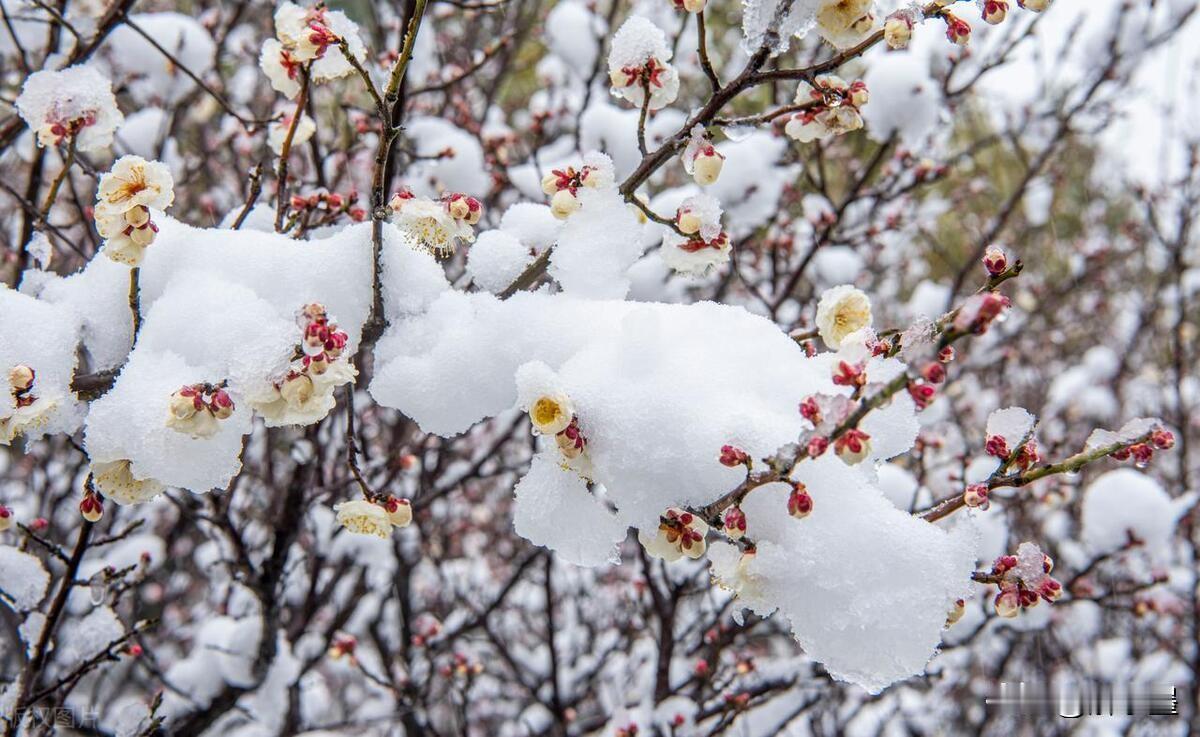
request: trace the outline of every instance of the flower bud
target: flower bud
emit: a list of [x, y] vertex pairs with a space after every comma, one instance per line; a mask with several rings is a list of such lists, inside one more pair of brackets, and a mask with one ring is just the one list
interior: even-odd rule
[[134, 244], [144, 247], [149, 245], [153, 242], [156, 232], [152, 224], [148, 222], [142, 226], [133, 228], [130, 232], [128, 237]]
[[1151, 433], [1150, 440], [1155, 447], [1160, 450], [1167, 450], [1173, 448], [1175, 444], [1175, 436], [1169, 431], [1161, 428], [1157, 428]]
[[843, 433], [835, 442], [835, 452], [842, 461], [848, 465], [856, 465], [868, 457], [871, 449], [870, 436], [861, 430], [852, 428]]
[[926, 383], [910, 382], [907, 386], [907, 390], [918, 410], [922, 410], [928, 407], [932, 402], [936, 395], [936, 390], [934, 386]]
[[922, 378], [933, 384], [940, 384], [945, 380], [946, 372], [944, 365], [939, 362], [929, 362], [921, 371]]
[[721, 464], [731, 468], [743, 465], [748, 465], [750, 461], [749, 455], [739, 448], [731, 445], [724, 445], [721, 449], [719, 459]]
[[721, 172], [724, 160], [724, 156], [715, 150], [713, 146], [709, 145], [698, 152], [693, 162], [693, 177], [696, 183], [702, 186], [710, 185], [716, 182]]
[[1035, 12], [1042, 12], [1048, 8], [1051, 4], [1052, 0], [1018, 0], [1018, 4], [1023, 8]]
[[553, 195], [559, 191], [558, 183], [559, 178], [555, 173], [551, 172], [544, 175], [541, 184], [542, 191], [547, 195]]
[[470, 209], [465, 199], [460, 195], [453, 195], [446, 205], [448, 213], [455, 219], [464, 220], [470, 215]]
[[399, 528], [407, 527], [411, 523], [413, 516], [411, 502], [407, 499], [403, 498], [389, 497], [383, 506], [387, 512], [392, 525]]
[[912, 23], [904, 16], [894, 15], [886, 19], [884, 26], [884, 39], [890, 49], [902, 49], [907, 47], [912, 37]]
[[1004, 250], [997, 246], [993, 245], [988, 247], [983, 256], [982, 261], [989, 275], [995, 277], [1003, 273], [1007, 267], [1007, 256]]
[[949, 13], [946, 13], [942, 16], [946, 23], [946, 36], [948, 40], [957, 45], [961, 46], [965, 46], [969, 43], [971, 35], [971, 25], [962, 19]]
[[698, 13], [704, 10], [706, 6], [706, 0], [683, 0], [682, 5], [683, 5], [683, 9], [690, 13]]
[[724, 516], [723, 523], [723, 528], [726, 535], [733, 540], [739, 540], [745, 535], [747, 528], [747, 521], [744, 513], [736, 506], [728, 509]]
[[965, 601], [961, 599], [956, 600], [953, 608], [948, 614], [945, 627], [950, 627], [959, 621], [965, 613]]
[[1012, 618], [1017, 616], [1020, 608], [1020, 597], [1016, 585], [1008, 587], [1002, 588], [993, 601], [996, 613], [1001, 617], [1006, 618]]
[[409, 190], [405, 188], [393, 195], [393, 196], [389, 201], [389, 207], [394, 211], [400, 211], [408, 201], [415, 199], [415, 195]]
[[91, 494], [84, 496], [79, 506], [81, 514], [85, 520], [93, 523], [99, 521], [104, 515], [103, 504], [100, 498]]
[[956, 356], [956, 352], [953, 346], [945, 346], [938, 352], [938, 360], [942, 363], [948, 363], [954, 360]]
[[681, 232], [690, 235], [698, 232], [702, 224], [702, 220], [697, 214], [690, 210], [681, 210], [677, 216], [677, 224]]
[[169, 415], [178, 420], [185, 420], [193, 416], [203, 405], [202, 399], [198, 405], [199, 393], [188, 386], [172, 394], [168, 404]]
[[1062, 596], [1063, 588], [1060, 582], [1052, 578], [1048, 577], [1043, 580], [1038, 589], [1037, 593], [1048, 602], [1052, 602], [1056, 601]]
[[804, 484], [794, 481], [792, 490], [789, 495], [787, 505], [788, 513], [793, 517], [800, 519], [807, 517], [812, 512], [813, 506], [813, 501]]
[[989, 490], [986, 484], [974, 484], [967, 486], [963, 496], [963, 501], [967, 507], [985, 510], [989, 507]]
[[801, 402], [799, 409], [802, 416], [815, 426], [822, 422], [823, 416], [819, 406], [815, 397], [809, 396]]
[[848, 97], [850, 104], [857, 108], [861, 108], [867, 104], [869, 100], [869, 91], [865, 83], [861, 80], [857, 80], [849, 86], [849, 93]]
[[216, 419], [221, 420], [226, 419], [232, 415], [235, 409], [234, 404], [226, 391], [222, 389], [217, 389], [213, 394], [209, 404], [211, 410]]
[[36, 376], [35, 372], [31, 367], [21, 364], [13, 367], [9, 373], [9, 380], [13, 391], [20, 392], [29, 390], [32, 386]]
[[309, 356], [304, 356], [302, 363], [308, 374], [315, 376], [321, 376], [328, 370], [329, 362], [324, 351], [315, 355]]
[[581, 208], [581, 204], [577, 197], [571, 193], [567, 188], [556, 192], [551, 199], [551, 212], [557, 219], [564, 220]]
[[1004, 21], [1007, 15], [1008, 7], [1006, 0], [985, 0], [982, 15], [984, 21], [992, 25], [996, 25]]
[[989, 455], [1002, 459], [1006, 458], [1011, 454], [1004, 436], [994, 435], [987, 438], [985, 445], [985, 452]]
[[135, 228], [139, 228], [146, 224], [150, 218], [149, 209], [143, 206], [135, 206], [124, 212], [124, 219], [127, 224]]
[[14, 523], [13, 515], [11, 509], [4, 505], [0, 505], [0, 533], [11, 529]]
[[809, 457], [816, 458], [824, 454], [828, 448], [829, 444], [829, 438], [822, 436], [815, 436], [809, 440], [806, 450]]

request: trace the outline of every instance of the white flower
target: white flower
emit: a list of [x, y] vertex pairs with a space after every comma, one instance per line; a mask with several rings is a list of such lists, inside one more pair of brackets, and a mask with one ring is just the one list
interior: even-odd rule
[[574, 415], [574, 409], [568, 397], [560, 392], [541, 396], [533, 402], [529, 409], [530, 418], [536, 430], [543, 435], [552, 436], [564, 431], [570, 423]]
[[104, 496], [122, 505], [131, 505], [147, 502], [161, 494], [165, 487], [159, 482], [153, 479], [138, 479], [133, 476], [129, 459], [109, 462], [92, 463], [91, 469], [95, 486]]
[[613, 37], [608, 62], [612, 94], [625, 99], [637, 107], [642, 107], [647, 87], [650, 94], [648, 109], [657, 110], [673, 102], [678, 94], [679, 84], [678, 72], [668, 63], [672, 55], [663, 32], [649, 20], [640, 16], [630, 16]]
[[837, 49], [845, 49], [860, 43], [871, 31], [876, 21], [873, 12], [873, 0], [824, 0], [817, 14], [817, 29], [821, 36]]
[[392, 524], [387, 511], [382, 506], [366, 500], [352, 500], [335, 505], [336, 519], [344, 528], [355, 534], [370, 535], [385, 539], [392, 533]]
[[413, 514], [411, 502], [407, 499], [398, 499], [394, 497], [389, 497], [387, 501], [383, 506], [388, 515], [389, 520], [392, 525], [398, 528], [403, 528], [408, 526], [412, 522]]
[[295, 59], [287, 48], [277, 39], [267, 39], [263, 45], [259, 60], [260, 67], [270, 81], [272, 88], [281, 93], [290, 99], [295, 99], [301, 89], [300, 78], [300, 70], [303, 64]]
[[25, 81], [16, 102], [17, 111], [37, 137], [38, 144], [42, 146], [60, 145], [73, 138], [77, 150], [84, 152], [105, 149], [112, 144], [114, 132], [124, 120], [112, 91], [110, 80], [91, 66], [75, 66], [59, 71], [43, 70], [30, 75]]
[[334, 391], [338, 387], [352, 381], [358, 372], [344, 358], [329, 363], [325, 372], [315, 376], [295, 372], [265, 397], [251, 400], [251, 407], [263, 417], [267, 427], [277, 427], [291, 425], [310, 425], [323, 419], [335, 405]]
[[102, 176], [98, 185], [96, 211], [97, 218], [124, 214], [130, 209], [138, 206], [164, 210], [174, 202], [173, 178], [167, 166], [160, 162], [147, 160], [135, 155], [126, 155], [117, 160], [109, 171]]
[[426, 197], [414, 197], [410, 195], [395, 195], [390, 204], [395, 214], [394, 222], [403, 231], [415, 238], [422, 247], [439, 256], [446, 256], [453, 252], [458, 241], [470, 242], [474, 240], [474, 231], [468, 222], [453, 217], [444, 203], [434, 201]]
[[[367, 53], [366, 47], [359, 34], [359, 27], [341, 11], [326, 10], [325, 15], [325, 25], [334, 36], [345, 40], [350, 53], [359, 63], [363, 62]], [[353, 73], [354, 69], [341, 50], [339, 46], [335, 46], [313, 63], [311, 70], [313, 83], [322, 83], [343, 77]]]
[[59, 404], [59, 398], [50, 396], [39, 396], [32, 402], [15, 408], [9, 416], [0, 418], [0, 446], [9, 446], [17, 436], [26, 436], [47, 424], [52, 413]]
[[[282, 156], [284, 144], [293, 121], [293, 115], [288, 115], [276, 121], [271, 122], [268, 127], [268, 143], [273, 152], [278, 156]], [[316, 125], [312, 118], [305, 114], [301, 114], [301, 118], [297, 124], [291, 145], [293, 149], [307, 142], [316, 131]]]
[[844, 338], [854, 332], [871, 325], [872, 318], [870, 301], [866, 294], [850, 285], [842, 285], [825, 290], [818, 304], [815, 321], [822, 340], [832, 349], [837, 350]]

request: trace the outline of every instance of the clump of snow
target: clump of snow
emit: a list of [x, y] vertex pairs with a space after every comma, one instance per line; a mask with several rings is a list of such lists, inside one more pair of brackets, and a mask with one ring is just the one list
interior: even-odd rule
[[998, 436], [1004, 438], [1010, 451], [1014, 451], [1033, 429], [1035, 422], [1035, 417], [1022, 407], [1010, 407], [994, 411], [989, 415], [986, 426], [986, 434], [988, 438]]
[[6, 603], [10, 600], [17, 611], [27, 611], [36, 607], [46, 593], [51, 578], [39, 558], [11, 546], [0, 546], [0, 590], [5, 594], [0, 600]]
[[490, 190], [491, 183], [482, 148], [476, 137], [441, 118], [420, 116], [405, 122], [405, 139], [419, 158], [408, 165], [404, 181], [416, 194], [437, 197], [446, 191], [463, 193], [481, 198]]
[[557, 458], [543, 452], [535, 457], [529, 471], [516, 486], [513, 521], [516, 532], [532, 542], [553, 549], [560, 558], [576, 565], [595, 566], [606, 562], [619, 563], [617, 545], [626, 537], [626, 528], [587, 487], [586, 483], [575, 471], [563, 467]]
[[613, 188], [598, 190], [581, 188], [578, 195], [582, 208], [573, 214], [559, 233], [557, 243], [551, 254], [549, 273], [568, 294], [600, 299], [620, 299], [627, 294], [630, 284], [626, 272], [642, 254], [641, 224], [629, 206]]
[[[144, 37], [127, 24], [117, 24], [105, 41], [106, 56], [114, 72], [114, 78], [120, 77], [135, 100], [141, 104], [165, 103], [173, 104], [182, 100], [196, 88], [195, 82]], [[210, 34], [197, 19], [177, 12], [131, 14], [130, 20], [201, 79], [213, 68], [216, 45]]]
[[930, 75], [929, 63], [924, 57], [912, 52], [890, 52], [886, 58], [868, 66], [864, 79], [870, 92], [871, 100], [861, 111], [871, 138], [882, 143], [895, 134], [905, 146], [919, 146], [936, 128], [941, 114], [942, 106], [940, 87]]
[[1153, 418], [1137, 418], [1127, 422], [1116, 432], [1103, 429], [1095, 429], [1089, 436], [1085, 443], [1086, 449], [1092, 450], [1117, 444], [1127, 444], [1143, 436], [1162, 425], [1161, 419]]
[[739, 603], [764, 616], [778, 609], [791, 623], [792, 631], [809, 656], [821, 662], [837, 678], [853, 682], [874, 693], [896, 681], [921, 672], [937, 648], [947, 616], [955, 600], [966, 595], [976, 560], [976, 536], [966, 525], [947, 531], [897, 509], [857, 470], [829, 455], [798, 466], [792, 477], [805, 484], [814, 502], [814, 513], [800, 521], [786, 514], [789, 485], [773, 484], [755, 489], [740, 506], [748, 519], [748, 534], [755, 538], [758, 552], [744, 565], [740, 579]]
[[766, 44], [776, 54], [786, 52], [793, 36], [802, 36], [813, 27], [822, 0], [742, 0], [743, 15], [742, 28], [743, 35], [742, 48], [748, 54], [752, 54]]
[[652, 58], [662, 62], [670, 61], [672, 53], [664, 32], [646, 17], [636, 15], [628, 18], [612, 37], [608, 61], [609, 71], [619, 70], [626, 67], [640, 67]]
[[469, 251], [466, 269], [468, 274], [476, 285], [491, 292], [499, 292], [509, 285], [524, 269], [533, 258], [528, 247], [523, 244], [518, 238], [502, 230], [493, 230], [480, 233]]
[[555, 218], [548, 206], [529, 202], [521, 202], [510, 206], [501, 217], [500, 230], [513, 235], [525, 245], [539, 253], [553, 245], [563, 224], [559, 219]]
[[1094, 480], [1085, 491], [1082, 509], [1082, 540], [1100, 555], [1121, 549], [1133, 540], [1140, 541], [1152, 555], [1159, 556], [1165, 554], [1177, 520], [1186, 508], [1180, 500], [1173, 501], [1156, 480], [1134, 469], [1124, 468], [1107, 472]]
[[84, 662], [103, 652], [107, 647], [125, 634], [125, 629], [116, 614], [107, 606], [98, 606], [82, 618], [65, 621], [55, 636], [55, 656], [65, 663], [76, 664]]

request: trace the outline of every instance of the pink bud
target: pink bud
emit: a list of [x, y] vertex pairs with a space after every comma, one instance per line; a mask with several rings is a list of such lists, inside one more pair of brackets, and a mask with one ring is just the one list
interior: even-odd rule
[[829, 438], [822, 436], [816, 436], [809, 440], [807, 447], [807, 452], [809, 457], [815, 458], [824, 454], [829, 446]]
[[802, 401], [799, 408], [802, 416], [814, 425], [820, 424], [823, 418], [819, 406], [815, 397], [810, 396]]
[[724, 445], [721, 449], [719, 459], [722, 464], [728, 467], [736, 467], [742, 465], [747, 465], [750, 461], [750, 457], [743, 450], [731, 445]]
[[1010, 453], [1006, 440], [1002, 436], [994, 435], [987, 438], [985, 445], [985, 452], [989, 455], [999, 458], [1004, 459], [1008, 457]]
[[798, 482], [794, 482], [793, 487], [788, 499], [787, 507], [789, 515], [801, 519], [806, 517], [813, 511], [813, 501], [804, 484]]
[[986, 269], [990, 276], [995, 277], [1003, 273], [1007, 267], [1007, 256], [1004, 250], [998, 246], [992, 245], [987, 248], [984, 254], [982, 261]]
[[940, 384], [945, 380], [946, 372], [944, 365], [938, 362], [930, 362], [922, 369], [921, 374], [925, 380], [933, 384]]
[[966, 506], [986, 510], [990, 504], [988, 498], [989, 490], [986, 484], [974, 484], [968, 486], [964, 492], [963, 499]]
[[1175, 443], [1175, 437], [1170, 431], [1160, 428], [1153, 431], [1149, 439], [1155, 447], [1160, 450], [1167, 450], [1172, 448]]

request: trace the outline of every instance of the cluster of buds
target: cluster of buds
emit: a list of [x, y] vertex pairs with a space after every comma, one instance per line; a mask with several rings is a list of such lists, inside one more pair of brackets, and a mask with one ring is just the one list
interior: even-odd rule
[[328, 657], [333, 660], [340, 660], [344, 658], [353, 665], [356, 661], [355, 653], [357, 645], [357, 639], [352, 635], [342, 633], [338, 633], [333, 638], [328, 651]]
[[1119, 461], [1133, 459], [1135, 465], [1141, 468], [1146, 467], [1152, 459], [1154, 450], [1168, 450], [1174, 446], [1176, 440], [1172, 432], [1162, 428], [1157, 428], [1151, 432], [1149, 438], [1146, 442], [1138, 443], [1114, 451], [1109, 455]]
[[792, 488], [789, 494], [787, 505], [788, 512], [790, 516], [800, 519], [807, 517], [812, 512], [813, 506], [813, 500], [806, 487], [802, 482], [792, 482]]
[[723, 520], [723, 530], [727, 536], [732, 540], [739, 540], [745, 536], [747, 529], [747, 520], [743, 511], [737, 506], [732, 506], [725, 513]]
[[871, 449], [870, 436], [866, 433], [856, 428], [850, 428], [838, 437], [834, 443], [835, 452], [842, 461], [848, 465], [855, 465], [863, 461], [870, 453]]
[[836, 75], [823, 75], [816, 78], [813, 85], [802, 81], [795, 98], [795, 103], [806, 105], [805, 109], [793, 116], [785, 125], [785, 133], [790, 137], [803, 143], [846, 133], [859, 129], [864, 125], [859, 109], [869, 101], [869, 94], [865, 82], [858, 80], [849, 84]]
[[475, 238], [473, 227], [482, 217], [482, 204], [476, 199], [460, 193], [448, 194], [436, 201], [426, 197], [418, 197], [407, 189], [402, 189], [391, 198], [388, 205], [394, 213], [397, 226], [415, 239], [420, 245], [438, 256], [450, 255], [459, 241], [472, 242]]
[[464, 653], [455, 653], [452, 658], [452, 662], [441, 666], [440, 673], [444, 678], [457, 677], [467, 679], [480, 675], [484, 672], [484, 667], [480, 661], [471, 661]]
[[980, 335], [986, 333], [992, 322], [998, 319], [1003, 319], [1004, 311], [1011, 305], [1011, 301], [1005, 296], [994, 292], [985, 292], [974, 295], [967, 300], [955, 315], [953, 326], [956, 331]]
[[539, 397], [530, 407], [529, 414], [535, 429], [542, 435], [553, 436], [560, 453], [568, 460], [573, 460], [582, 456], [586, 449], [587, 441], [580, 428], [569, 398], [563, 394], [547, 394]]
[[216, 433], [219, 428], [219, 421], [229, 418], [235, 410], [234, 403], [222, 384], [199, 383], [184, 386], [172, 394], [168, 403], [167, 426], [176, 431], [190, 435], [195, 438], [209, 437]]
[[999, 277], [1008, 268], [1008, 259], [1007, 254], [1004, 249], [996, 245], [991, 245], [986, 249], [981, 261], [990, 277]]
[[969, 44], [972, 30], [970, 24], [963, 19], [948, 12], [944, 12], [940, 15], [946, 24], [946, 36], [949, 41], [960, 46], [965, 46]]
[[1018, 447], [1014, 455], [1006, 439], [999, 435], [992, 435], [985, 440], [985, 452], [1004, 461], [1009, 461], [1012, 466], [1023, 471], [1028, 469], [1039, 463], [1042, 459], [1036, 440], [1031, 437], [1025, 443]]
[[80, 512], [83, 518], [89, 522], [96, 523], [103, 517], [104, 511], [103, 502], [100, 496], [90, 489], [85, 489], [83, 497], [79, 505]]
[[744, 465], [749, 469], [752, 463], [751, 457], [744, 450], [732, 445], [724, 445], [721, 449], [719, 457], [720, 463], [728, 467], [732, 468]]
[[159, 229], [151, 218], [151, 208], [162, 210], [173, 203], [173, 179], [167, 167], [160, 162], [146, 160], [136, 155], [127, 155], [117, 160], [110, 171], [100, 178], [94, 214], [97, 230], [106, 240], [105, 254], [113, 260], [135, 267], [141, 263], [145, 249], [154, 241]]
[[300, 350], [300, 369], [302, 373], [320, 375], [326, 372], [331, 362], [340, 359], [348, 341], [348, 335], [342, 331], [321, 303], [311, 303], [302, 307], [297, 319], [303, 330], [303, 335]]
[[362, 207], [357, 205], [359, 194], [353, 191], [345, 195], [334, 192], [322, 191], [305, 196], [293, 195], [290, 199], [290, 210], [295, 213], [295, 217], [306, 222], [306, 227], [320, 227], [335, 222], [340, 215], [346, 214], [355, 222], [364, 222], [367, 217], [367, 211]]
[[996, 559], [988, 579], [1000, 588], [993, 602], [997, 615], [1007, 618], [1015, 617], [1020, 610], [1035, 607], [1041, 598], [1052, 603], [1061, 597], [1063, 589], [1061, 583], [1049, 575], [1053, 568], [1053, 560], [1032, 543], [1026, 542], [1020, 545], [1016, 555], [1003, 555]]
[[578, 198], [579, 188], [598, 188], [607, 185], [607, 178], [598, 167], [585, 165], [578, 169], [569, 166], [562, 169], [555, 169], [544, 176], [541, 184], [543, 192], [551, 198], [550, 206], [552, 214], [558, 219], [564, 220], [581, 208], [581, 203]]
[[709, 528], [708, 524], [697, 515], [678, 508], [669, 508], [660, 518], [660, 522], [654, 538], [639, 530], [639, 541], [650, 555], [671, 563], [685, 556], [692, 559], [698, 559], [706, 553], [706, 538]]

